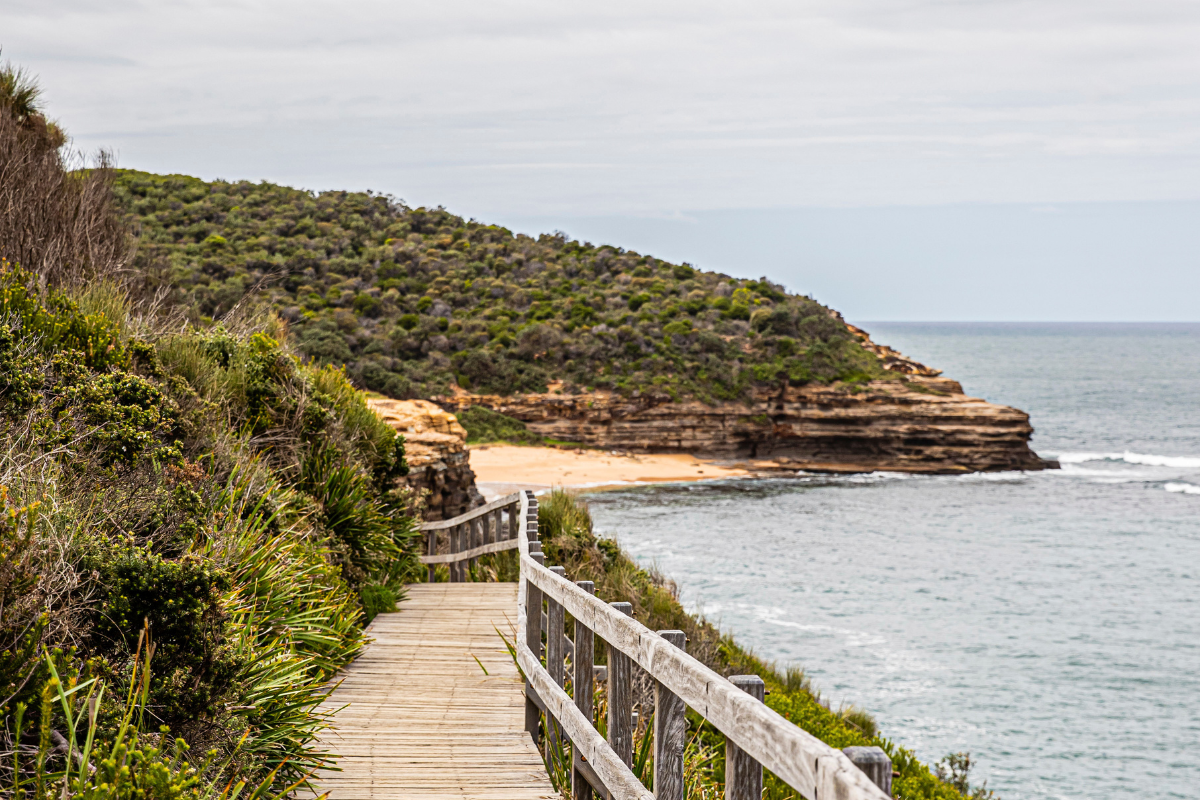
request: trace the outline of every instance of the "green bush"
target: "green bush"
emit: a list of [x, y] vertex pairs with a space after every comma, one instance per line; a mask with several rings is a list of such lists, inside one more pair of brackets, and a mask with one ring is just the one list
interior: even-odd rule
[[481, 406], [472, 406], [456, 415], [458, 420], [467, 432], [467, 440], [470, 444], [494, 442], [505, 442], [514, 444], [531, 445], [543, 444], [544, 440], [529, 430], [526, 424], [514, 418]]
[[[226, 182], [125, 171], [118, 173], [115, 192], [126, 213], [141, 228], [138, 262], [170, 276], [167, 288], [197, 323], [227, 314], [270, 275], [277, 276], [260, 295], [295, 331], [298, 350], [321, 363], [343, 366], [355, 385], [391, 396], [428, 397], [462, 387], [483, 394], [543, 392], [550, 381], [563, 380], [566, 393], [598, 389], [713, 400], [745, 398], [756, 386], [774, 388], [796, 371], [799, 381], [835, 382], [860, 373], [887, 379], [878, 359], [860, 347], [841, 319], [807, 297], [789, 294], [768, 281], [736, 279], [608, 246], [595, 246], [558, 236], [515, 236], [506, 229], [456, 217], [442, 209], [413, 209], [372, 193], [328, 192], [317, 195], [268, 183]], [[804, 360], [811, 348], [824, 348], [821, 369], [763, 369], [780, 355], [747, 335], [746, 321], [760, 337], [788, 337], [794, 342], [788, 356]], [[224, 245], [204, 244], [213, 236], [224, 239]]]
[[365, 619], [368, 623], [381, 613], [388, 613], [396, 611], [397, 597], [393, 590], [385, 586], [371, 584], [362, 587], [360, 593]]

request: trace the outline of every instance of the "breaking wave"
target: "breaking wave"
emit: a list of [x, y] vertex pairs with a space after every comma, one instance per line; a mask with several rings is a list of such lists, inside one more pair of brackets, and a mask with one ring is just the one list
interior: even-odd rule
[[1089, 462], [1114, 462], [1145, 466], [1152, 466], [1191, 469], [1200, 469], [1200, 457], [1190, 456], [1169, 456], [1150, 454], [1143, 454], [1126, 451], [1122, 453], [1089, 453], [1085, 452], [1071, 453], [1064, 453], [1057, 456], [1057, 460], [1062, 464], [1081, 464]]

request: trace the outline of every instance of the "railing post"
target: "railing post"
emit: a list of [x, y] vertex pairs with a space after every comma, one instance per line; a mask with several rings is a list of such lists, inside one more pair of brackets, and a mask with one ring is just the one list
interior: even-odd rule
[[[548, 673], [558, 686], [564, 686], [565, 678], [565, 616], [563, 606], [552, 598], [547, 597], [546, 661]], [[561, 733], [557, 724], [547, 714], [547, 726], [550, 740], [556, 744], [561, 744]], [[548, 569], [561, 577], [565, 577], [565, 568], [561, 566], [553, 566]]]
[[[593, 675], [594, 663], [594, 633], [576, 618], [574, 625], [573, 683], [575, 704], [590, 724], [594, 724], [594, 679]], [[580, 759], [573, 747], [572, 794], [573, 800], [593, 800], [593, 789], [579, 769]], [[589, 594], [595, 594], [594, 581], [577, 581], [576, 585]]]
[[526, 491], [528, 497], [526, 523], [527, 537], [529, 541], [534, 541], [538, 539], [538, 501], [533, 491]]
[[[632, 660], [611, 644], [607, 644], [608, 690], [608, 710], [607, 731], [609, 745], [620, 759], [628, 766], [632, 766], [633, 739], [632, 718]], [[615, 602], [609, 604], [616, 610], [628, 616], [632, 616], [632, 605], [627, 602]]]
[[[761, 800], [763, 788], [762, 765], [726, 738], [726, 787], [725, 796], [726, 800]], [[765, 684], [758, 675], [738, 675], [728, 678], [733, 684], [761, 702], [765, 699]]]
[[[470, 532], [468, 549], [472, 549], [482, 544], [484, 539], [483, 526], [486, 522], [485, 517], [481, 516], [472, 520], [468, 523]], [[471, 569], [478, 569], [478, 557], [469, 559], [469, 565]]]
[[507, 508], [507, 529], [503, 538], [508, 540], [517, 538], [519, 531], [519, 503], [512, 503]]
[[[541, 637], [542, 591], [525, 577], [525, 583], [527, 604], [526, 611], [526, 645], [535, 658], [541, 659]], [[536, 745], [539, 740], [539, 725], [540, 711], [537, 705], [529, 695], [533, 690], [527, 679], [526, 688], [525, 727]], [[528, 514], [526, 520], [528, 532], [530, 557], [538, 564], [544, 564], [544, 557], [540, 551], [540, 544], [536, 542], [536, 500], [530, 491], [528, 497], [528, 507], [531, 511], [533, 523], [530, 527]], [[517, 520], [517, 514], [513, 514], [512, 519]]]
[[[461, 553], [463, 549], [463, 524], [461, 523], [453, 527], [452, 540], [452, 552], [456, 554]], [[462, 561], [455, 560], [452, 564], [454, 572], [454, 578], [455, 582], [464, 582]]]
[[[428, 530], [427, 555], [432, 556], [436, 555], [437, 548], [438, 530]], [[427, 581], [433, 584], [435, 575], [435, 567], [432, 563], [427, 566], [428, 574]]]
[[842, 749], [848, 758], [874, 783], [887, 795], [891, 796], [893, 765], [886, 752], [878, 746], [853, 746]]
[[[686, 706], [682, 700], [656, 680], [654, 692], [654, 772], [653, 785], [656, 800], [684, 800], [684, 753], [687, 733]], [[658, 634], [679, 649], [686, 650], [686, 634], [681, 630], [662, 630]]]

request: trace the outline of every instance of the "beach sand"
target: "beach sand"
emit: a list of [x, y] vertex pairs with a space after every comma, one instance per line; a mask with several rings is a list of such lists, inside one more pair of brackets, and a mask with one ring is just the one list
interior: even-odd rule
[[619, 454], [607, 451], [502, 445], [477, 445], [470, 447], [470, 465], [476, 476], [477, 486], [487, 500], [527, 488], [540, 492], [554, 487], [575, 488], [601, 488], [635, 484], [691, 481], [750, 476], [751, 470], [740, 466], [726, 465], [681, 454]]

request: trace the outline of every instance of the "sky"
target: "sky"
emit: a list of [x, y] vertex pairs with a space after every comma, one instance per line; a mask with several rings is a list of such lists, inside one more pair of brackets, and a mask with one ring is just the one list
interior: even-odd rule
[[1200, 320], [1200, 224], [1200, 4], [1189, 0], [823, 0], [776, 2], [409, 2], [274, 0], [0, 0], [1, 54], [41, 76], [49, 114], [63, 123], [81, 150], [112, 149], [122, 167], [231, 179], [270, 180], [311, 189], [371, 189], [525, 232], [557, 231], [741, 276], [766, 276], [832, 305], [854, 320]]

